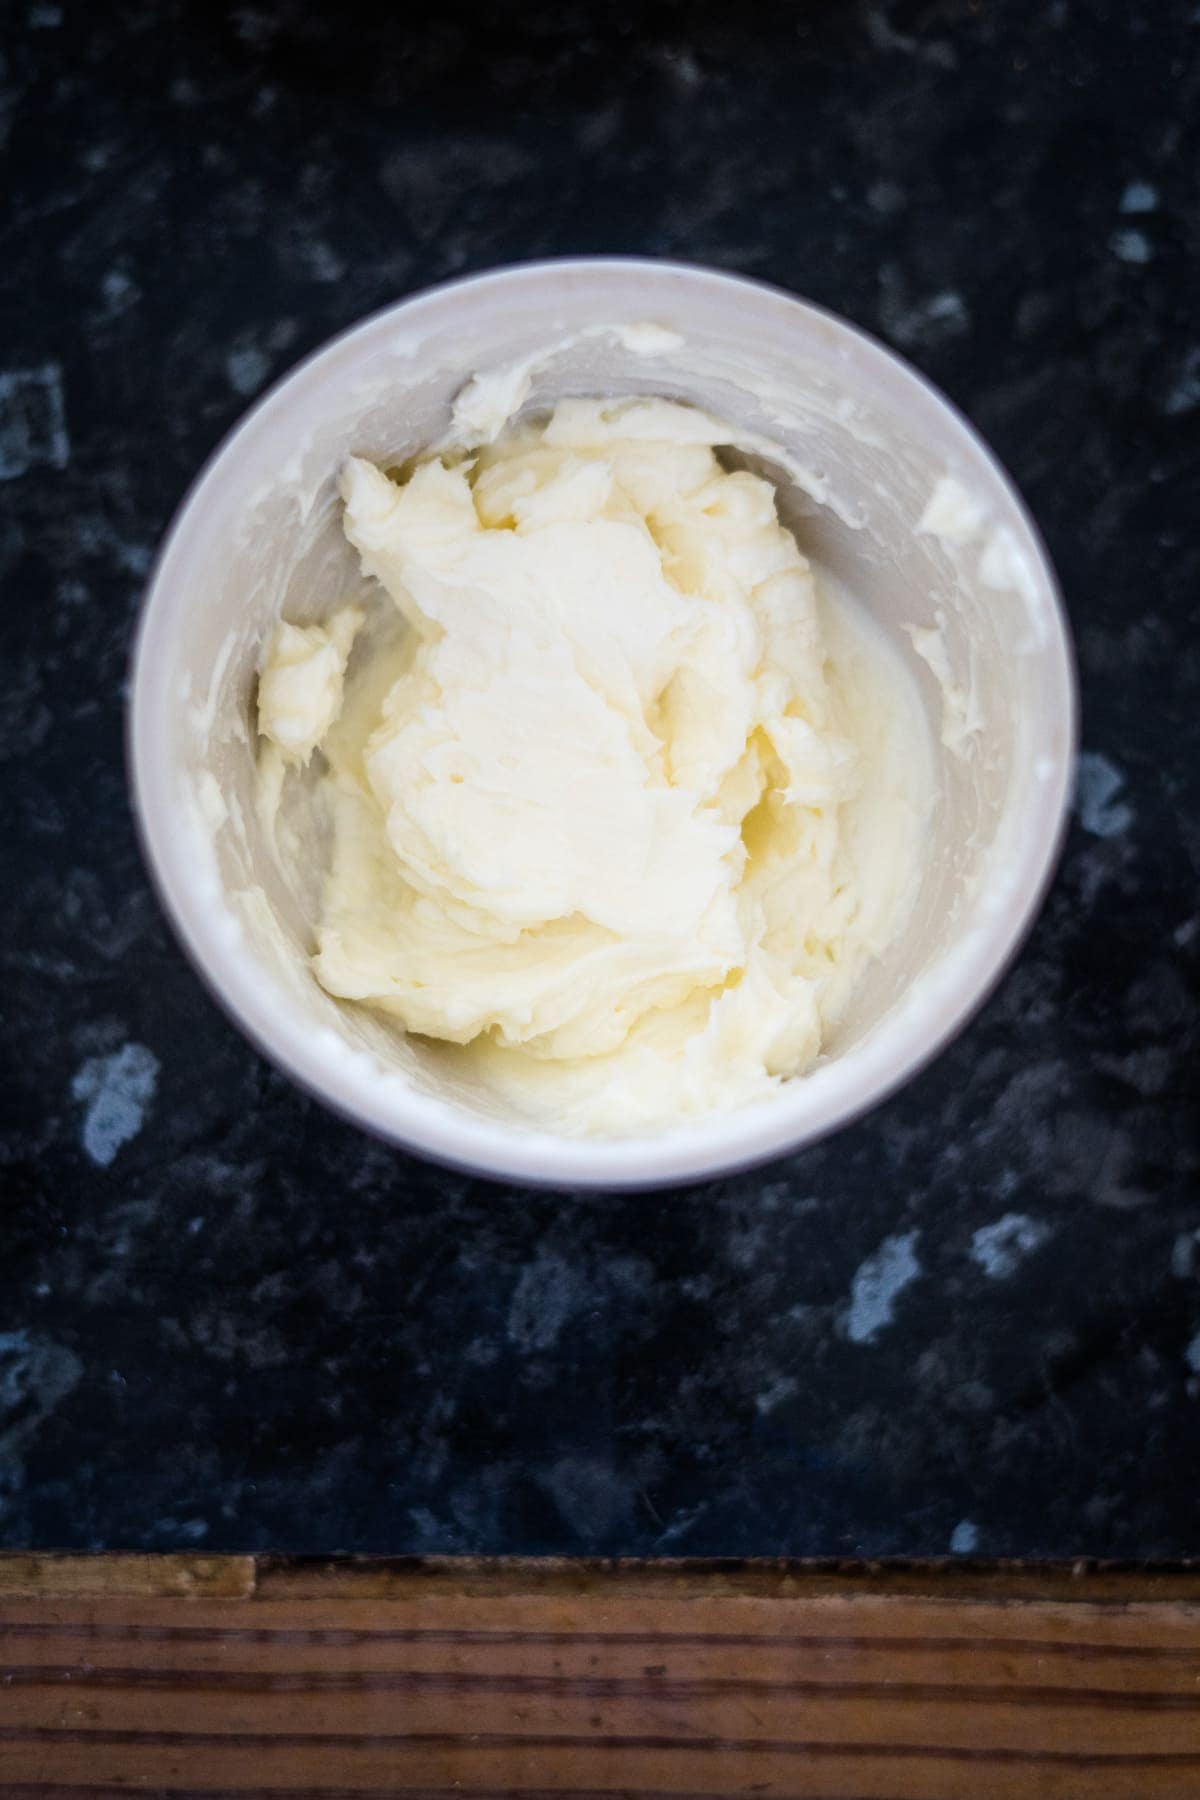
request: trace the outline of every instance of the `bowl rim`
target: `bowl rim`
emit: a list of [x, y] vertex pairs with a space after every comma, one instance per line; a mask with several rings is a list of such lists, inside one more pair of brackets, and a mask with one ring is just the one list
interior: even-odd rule
[[[869, 332], [828, 309], [771, 283], [690, 262], [641, 256], [565, 256], [503, 265], [430, 285], [372, 312], [320, 344], [274, 381], [236, 421], [205, 460], [174, 512], [146, 583], [132, 646], [126, 715], [126, 761], [137, 836], [150, 879], [173, 931], [210, 994], [254, 1047], [307, 1093], [350, 1123], [400, 1149], [461, 1173], [539, 1188], [602, 1191], [657, 1190], [730, 1176], [808, 1147], [865, 1115], [917, 1075], [959, 1034], [992, 994], [1029, 934], [1051, 884], [1068, 825], [1078, 733], [1078, 675], [1061, 590], [1041, 533], [1011, 477], [972, 423], [926, 376]], [[228, 462], [289, 390], [322, 363], [401, 322], [407, 327], [447, 297], [604, 273], [646, 275], [650, 270], [731, 296], [748, 293], [831, 328], [867, 360], [914, 385], [990, 479], [1027, 541], [1049, 604], [1047, 656], [1065, 723], [1066, 752], [1041, 793], [1041, 828], [1024, 848], [1020, 896], [990, 922], [985, 947], [976, 950], [922, 1032], [889, 1058], [871, 1057], [872, 1043], [896, 1017], [899, 1007], [852, 1050], [802, 1078], [810, 1095], [828, 1071], [856, 1067], [863, 1073], [855, 1093], [842, 1093], [825, 1112], [807, 1120], [791, 1118], [785, 1098], [633, 1137], [574, 1137], [487, 1118], [413, 1089], [400, 1074], [357, 1086], [311, 1041], [302, 1041], [270, 984], [238, 981], [251, 971], [252, 955], [220, 932], [180, 863], [183, 839], [169, 828], [166, 757], [154, 753], [161, 731], [149, 674], [173, 571], [211, 488]]]

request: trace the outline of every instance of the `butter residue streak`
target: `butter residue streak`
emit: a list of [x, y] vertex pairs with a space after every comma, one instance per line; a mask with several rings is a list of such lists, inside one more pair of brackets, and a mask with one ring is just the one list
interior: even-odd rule
[[258, 731], [276, 746], [285, 762], [303, 766], [324, 738], [341, 710], [345, 668], [354, 639], [365, 615], [359, 606], [343, 606], [326, 625], [299, 626], [285, 622], [279, 624], [263, 664], [258, 687]]
[[952, 543], [965, 543], [972, 538], [986, 518], [985, 510], [979, 500], [973, 495], [953, 476], [945, 475], [937, 481], [917, 525], [918, 531]]
[[945, 638], [945, 616], [939, 611], [936, 624], [931, 627], [905, 626], [906, 631], [918, 656], [925, 662], [938, 684], [941, 693], [942, 709], [941, 743], [955, 755], [964, 756], [982, 728], [983, 720], [973, 681], [969, 677], [964, 680], [956, 676]]
[[598, 325], [583, 329], [510, 362], [477, 373], [466, 382], [454, 400], [449, 445], [451, 449], [473, 448], [492, 443], [510, 421], [515, 418], [530, 394], [535, 373], [547, 366], [562, 352], [590, 338], [609, 338], [634, 356], [665, 356], [683, 349], [685, 341], [679, 333], [649, 320], [631, 323]]
[[[517, 1108], [567, 1131], [625, 1132], [762, 1098], [814, 1062], [865, 964], [897, 936], [918, 888], [930, 783], [927, 749], [893, 690], [901, 677], [866, 629], [823, 607], [810, 566], [776, 516], [773, 488], [755, 474], [724, 471], [713, 452], [734, 434], [710, 415], [659, 399], [562, 400], [545, 421], [511, 428], [487, 448], [422, 462], [402, 482], [353, 457], [343, 470], [344, 526], [366, 572], [387, 590], [408, 627], [352, 680], [336, 724], [320, 684], [304, 730], [289, 706], [259, 708], [263, 721], [286, 715], [298, 744], [324, 747], [334, 830], [313, 968], [329, 993], [393, 1014], [409, 1031], [447, 1042]], [[262, 677], [269, 698], [283, 678], [272, 657]]]

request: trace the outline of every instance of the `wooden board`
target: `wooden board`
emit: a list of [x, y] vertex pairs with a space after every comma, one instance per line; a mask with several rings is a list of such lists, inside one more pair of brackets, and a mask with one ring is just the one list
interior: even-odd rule
[[308, 1800], [362, 1796], [564, 1797], [764, 1795], [776, 1800], [1160, 1800], [1200, 1796], [1200, 1571], [778, 1565], [291, 1561], [276, 1558], [0, 1557], [0, 1800], [88, 1800], [125, 1793], [203, 1800], [236, 1795]]

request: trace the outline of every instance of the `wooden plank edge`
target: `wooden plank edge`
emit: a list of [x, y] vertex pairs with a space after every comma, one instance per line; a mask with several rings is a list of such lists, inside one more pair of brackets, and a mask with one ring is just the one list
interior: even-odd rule
[[684, 1598], [701, 1591], [710, 1597], [794, 1600], [831, 1596], [923, 1599], [950, 1602], [1077, 1602], [1089, 1605], [1200, 1604], [1200, 1559], [1150, 1565], [1080, 1559], [1070, 1563], [962, 1560], [880, 1561], [757, 1559], [657, 1559], [402, 1557], [0, 1552], [0, 1597], [44, 1599], [176, 1598], [272, 1603], [304, 1599], [376, 1601], [449, 1593], [498, 1599], [519, 1595], [579, 1597], [622, 1594]]
[[253, 1596], [257, 1579], [256, 1559], [252, 1556], [119, 1553], [44, 1553], [0, 1552], [0, 1598], [69, 1599], [166, 1599], [247, 1600]]

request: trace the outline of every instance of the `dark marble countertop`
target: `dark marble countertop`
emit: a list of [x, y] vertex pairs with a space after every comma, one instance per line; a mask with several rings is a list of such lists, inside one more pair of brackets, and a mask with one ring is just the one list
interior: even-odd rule
[[[495, 1552], [1166, 1555], [1200, 1553], [1200, 1201], [1196, 1058], [1200, 905], [1200, 324], [1198, 320], [1200, 17], [1192, 4], [957, 0], [867, 5], [645, 6], [637, 25], [593, 27], [590, 8], [438, 7], [418, 30], [404, 8], [34, 0], [8, 8], [0, 88], [6, 203], [0, 264], [0, 800], [3, 850], [0, 1129], [0, 1544], [20, 1546]], [[123, 684], [138, 599], [156, 543], [196, 467], [258, 390], [339, 327], [429, 281], [515, 259], [602, 250], [662, 254], [738, 269], [810, 296], [881, 334], [932, 376], [988, 435], [1028, 496], [1061, 572], [1080, 652], [1084, 751], [1076, 812], [1060, 875], [1022, 960], [963, 1038], [891, 1103], [829, 1143], [753, 1174], [684, 1191], [614, 1198], [505, 1189], [424, 1166], [356, 1134], [266, 1066], [208, 1000], [161, 919], [133, 839], [123, 767]]]

